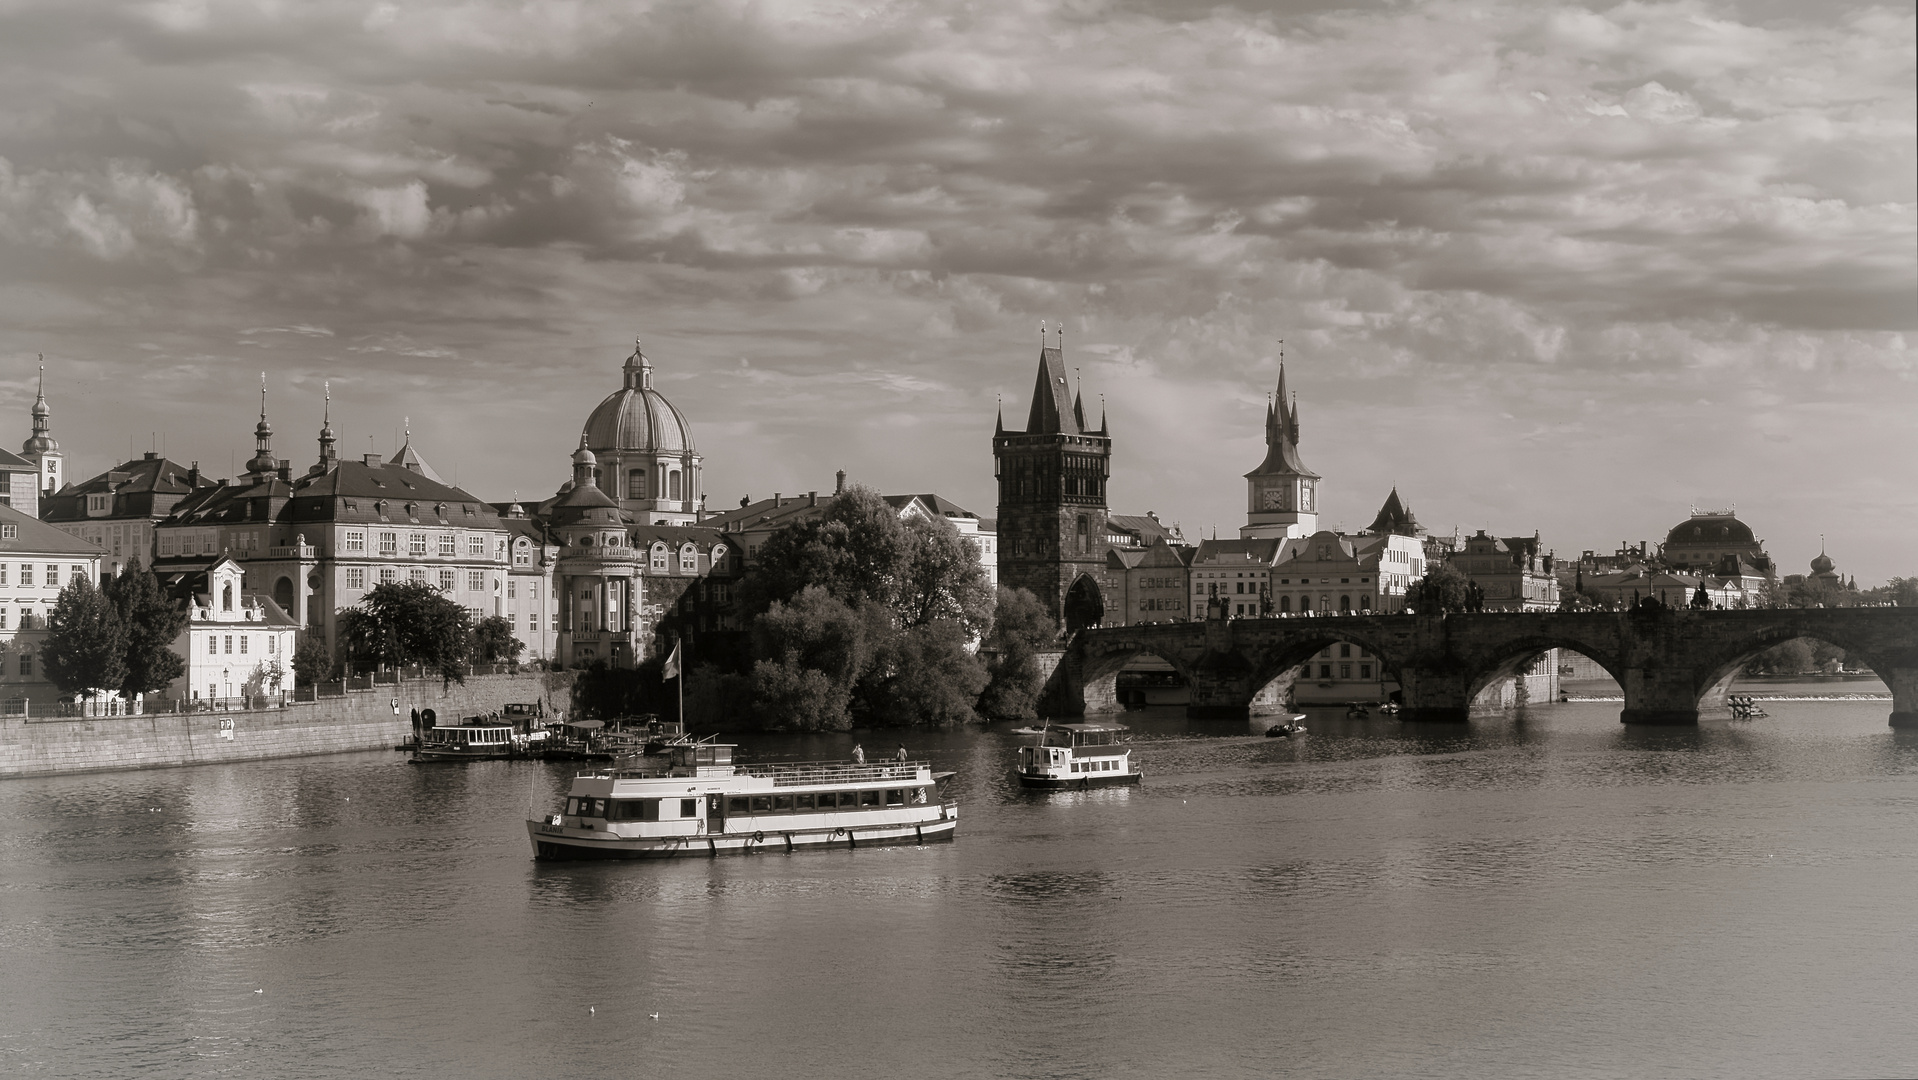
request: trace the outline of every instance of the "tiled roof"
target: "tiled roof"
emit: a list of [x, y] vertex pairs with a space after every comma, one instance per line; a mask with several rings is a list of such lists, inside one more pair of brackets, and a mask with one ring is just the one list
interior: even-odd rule
[[0, 505], [0, 523], [17, 526], [17, 537], [0, 539], [0, 554], [9, 555], [32, 554], [51, 554], [97, 556], [104, 553], [100, 547], [80, 539], [9, 506]]

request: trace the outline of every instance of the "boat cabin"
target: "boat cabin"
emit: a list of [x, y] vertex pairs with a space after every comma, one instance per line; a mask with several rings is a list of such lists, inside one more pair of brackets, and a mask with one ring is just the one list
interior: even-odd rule
[[422, 747], [489, 748], [495, 747], [504, 748], [510, 746], [513, 732], [509, 726], [472, 723], [455, 726], [444, 726], [428, 728], [422, 732]]
[[1138, 775], [1130, 766], [1130, 748], [1121, 743], [1125, 725], [1091, 723], [1050, 724], [1042, 733], [1038, 745], [1020, 747], [1017, 774], [1023, 785], [1050, 787], [1134, 782]]

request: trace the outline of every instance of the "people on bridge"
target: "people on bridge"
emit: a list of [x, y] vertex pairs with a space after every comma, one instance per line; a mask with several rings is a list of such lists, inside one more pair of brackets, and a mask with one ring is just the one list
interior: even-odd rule
[[856, 743], [851, 752], [851, 758], [854, 763], [862, 765], [866, 763], [866, 757], [862, 745]]

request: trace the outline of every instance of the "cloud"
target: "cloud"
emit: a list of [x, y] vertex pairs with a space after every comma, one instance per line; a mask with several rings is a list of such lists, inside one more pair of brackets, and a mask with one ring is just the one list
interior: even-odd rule
[[[1651, 426], [1666, 401], [1709, 399], [1729, 380], [1794, 398], [1832, 394], [1868, 414], [1911, 402], [1918, 289], [1913, 14], [1906, 6], [1782, 2], [1313, 4], [1266, 6], [1089, 0], [782, 5], [738, 2], [307, 4], [187, 0], [116, 9], [46, 3], [18, 5], [0, 53], [0, 312], [49, 353], [111, 357], [128, 334], [213, 366], [253, 327], [325, 326], [338, 335], [274, 337], [297, 376], [395, 377], [397, 363], [464, 378], [447, 407], [503, 396], [582, 416], [634, 334], [655, 340], [689, 416], [768, 416], [736, 445], [784, 468], [823, 468], [870, 409], [888, 433], [1026, 392], [1025, 354], [1039, 319], [1061, 320], [1140, 438], [1170, 443], [1219, 426], [1206, 401], [1257, 411], [1283, 337], [1326, 412], [1379, 413], [1424, 434], [1491, 395], [1554, 411], [1569, 399]], [[1167, 484], [1232, 508], [1237, 467], [1195, 488], [1159, 456], [1138, 460], [1140, 495]], [[491, 464], [523, 491], [564, 472], [567, 421], [551, 435], [558, 466], [527, 452]], [[986, 498], [954, 430], [933, 452], [952, 483]], [[1542, 448], [1590, 437], [1535, 416], [1506, 445]], [[704, 377], [747, 356], [758, 379]], [[709, 476], [763, 467], [714, 457]]]

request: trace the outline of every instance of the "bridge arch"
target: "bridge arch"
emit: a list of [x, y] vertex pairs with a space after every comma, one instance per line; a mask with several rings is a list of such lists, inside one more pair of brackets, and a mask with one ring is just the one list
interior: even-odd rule
[[1096, 579], [1088, 574], [1082, 574], [1070, 585], [1063, 602], [1063, 612], [1068, 635], [1087, 628], [1099, 626], [1103, 621], [1105, 606], [1101, 589]]
[[1396, 681], [1403, 658], [1396, 657], [1396, 646], [1359, 619], [1327, 619], [1288, 620], [1287, 630], [1304, 631], [1287, 634], [1283, 639], [1247, 651], [1252, 683], [1261, 695], [1275, 682], [1292, 675], [1329, 647], [1347, 643], [1359, 646], [1379, 665], [1382, 675]]
[[1466, 681], [1465, 699], [1468, 703], [1477, 699], [1479, 694], [1494, 683], [1517, 676], [1539, 656], [1553, 650], [1575, 652], [1593, 661], [1623, 688], [1626, 682], [1626, 664], [1624, 658], [1604, 646], [1563, 633], [1528, 633], [1503, 640], [1473, 658]]
[[1789, 618], [1755, 627], [1748, 635], [1704, 648], [1699, 653], [1693, 666], [1695, 699], [1702, 705], [1720, 705], [1730, 685], [1750, 662], [1764, 652], [1786, 642], [1802, 638], [1825, 642], [1843, 649], [1848, 658], [1857, 658], [1889, 684], [1890, 657], [1876, 656], [1880, 642], [1853, 632], [1835, 620]]

